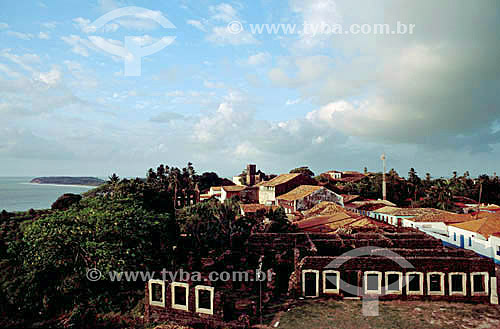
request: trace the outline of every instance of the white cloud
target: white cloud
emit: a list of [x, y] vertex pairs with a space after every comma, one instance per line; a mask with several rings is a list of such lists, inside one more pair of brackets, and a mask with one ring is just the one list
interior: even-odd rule
[[205, 80], [204, 82], [204, 86], [207, 88], [214, 89], [220, 89], [225, 87], [225, 84], [221, 82], [214, 82]]
[[68, 70], [73, 71], [79, 71], [79, 72], [83, 71], [83, 69], [80, 63], [75, 61], [65, 60], [64, 63], [68, 69]]
[[36, 54], [26, 54], [20, 55], [14, 54], [10, 52], [12, 50], [8, 49], [3, 49], [5, 50], [0, 51], [0, 56], [1, 56], [8, 59], [14, 63], [20, 66], [25, 70], [30, 72], [34, 72], [36, 71], [32, 66], [32, 65], [40, 62], [40, 57]]
[[236, 157], [250, 159], [248, 158], [253, 158], [257, 156], [261, 153], [253, 144], [247, 141], [244, 141], [236, 146], [235, 151], [234, 149], [234, 154]]
[[39, 32], [38, 37], [41, 39], [47, 40], [51, 38], [50, 37], [49, 33], [45, 32]]
[[212, 19], [218, 21], [225, 22], [223, 23], [228, 23], [235, 20], [239, 20], [239, 16], [237, 11], [234, 7], [229, 4], [225, 3], [221, 3], [221, 4], [214, 6], [210, 6], [209, 8], [212, 13]]
[[85, 33], [92, 33], [96, 32], [97, 29], [93, 26], [89, 24], [92, 22], [88, 19], [82, 18], [83, 17], [73, 18], [74, 25], [80, 30]]
[[212, 28], [211, 35], [207, 36], [207, 40], [216, 44], [222, 45], [226, 44], [235, 45], [240, 45], [257, 44], [258, 42], [251, 33], [246, 31], [242, 31], [237, 34], [232, 33], [228, 30], [227, 26], [217, 26]]
[[184, 92], [179, 90], [175, 90], [175, 91], [168, 92], [165, 94], [169, 97], [175, 97], [184, 96]]
[[151, 36], [146, 34], [147, 35], [140, 36], [136, 36], [132, 37], [132, 40], [137, 44], [141, 46], [146, 46], [152, 44], [158, 40], [156, 39]]
[[17, 72], [13, 70], [8, 66], [1, 63], [0, 64], [0, 71], [5, 73], [7, 76], [18, 79], [19, 78], [21, 78], [21, 75]]
[[9, 28], [9, 25], [7, 23], [1, 22], [0, 23], [0, 30], [3, 30]]
[[259, 52], [259, 53], [249, 56], [247, 63], [250, 65], [261, 65], [266, 63], [271, 60], [272, 56], [267, 52]]
[[301, 102], [302, 102], [302, 98], [299, 98], [295, 99], [288, 99], [285, 104], [286, 106], [295, 105]]
[[207, 30], [205, 26], [201, 21], [197, 20], [187, 20], [187, 22], [186, 23], [196, 28], [201, 31], [206, 32]]
[[119, 29], [120, 25], [115, 23], [109, 23], [105, 25], [104, 26], [103, 28], [104, 32], [115, 32]]
[[84, 39], [77, 35], [72, 35], [68, 36], [64, 36], [60, 38], [69, 45], [72, 46], [71, 50], [72, 52], [80, 55], [86, 57], [90, 56], [89, 55], [88, 49], [91, 48], [90, 42], [88, 40]]
[[61, 79], [62, 75], [59, 69], [58, 68], [54, 68], [49, 71], [50, 72], [43, 73], [39, 73], [37, 79], [42, 82], [50, 86], [53, 86], [59, 83]]
[[293, 45], [299, 48], [313, 49], [316, 47], [323, 47], [329, 43], [326, 42], [332, 40], [334, 36], [332, 34], [322, 33], [317, 33], [312, 31], [318, 31], [323, 28], [326, 24], [332, 28], [336, 25], [343, 23], [343, 15], [337, 4], [340, 1], [330, 0], [313, 0], [307, 1], [291, 0], [290, 4], [292, 11], [302, 16], [303, 20], [300, 24], [308, 24], [307, 33], [302, 33], [299, 38], [299, 41]]
[[12, 31], [8, 30], [10, 31], [6, 31], [6, 35], [7, 34], [10, 36], [18, 38], [24, 40], [30, 40], [34, 38], [33, 34], [29, 33], [18, 32], [16, 31]]
[[51, 22], [46, 22], [41, 24], [41, 26], [48, 29], [52, 29], [56, 28], [57, 24], [57, 22], [53, 21], [49, 21]]

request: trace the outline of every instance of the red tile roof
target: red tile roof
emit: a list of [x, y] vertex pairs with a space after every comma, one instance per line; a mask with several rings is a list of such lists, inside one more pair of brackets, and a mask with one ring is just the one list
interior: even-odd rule
[[234, 186], [222, 186], [222, 190], [223, 189], [227, 192], [239, 192], [247, 188], [245, 187], [247, 186], [236, 185], [232, 185]]
[[482, 235], [487, 239], [491, 235], [497, 234], [500, 230], [500, 215], [496, 213], [489, 213], [480, 215], [481, 218], [457, 224], [450, 225], [462, 229], [469, 231], [478, 233]]
[[290, 174], [282, 174], [268, 181], [264, 181], [257, 184], [255, 185], [260, 186], [265, 186], [272, 187], [283, 184], [301, 175], [300, 173], [294, 173]]
[[268, 211], [272, 209], [273, 210], [277, 209], [279, 207], [277, 206], [271, 206], [260, 204], [240, 204], [240, 207], [245, 214], [250, 213], [254, 213], [261, 210]]
[[309, 185], [308, 185], [300, 185], [294, 189], [284, 194], [277, 197], [275, 198], [278, 199], [292, 201], [298, 200], [306, 197], [316, 191], [324, 187], [319, 186]]

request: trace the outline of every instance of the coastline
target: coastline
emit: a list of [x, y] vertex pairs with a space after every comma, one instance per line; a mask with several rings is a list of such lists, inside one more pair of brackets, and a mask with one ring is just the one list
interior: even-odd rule
[[24, 182], [22, 183], [18, 183], [21, 184], [31, 185], [42, 186], [48, 186], [67, 187], [72, 187], [89, 188], [94, 188], [98, 187], [98, 185], [94, 186], [89, 185], [85, 185], [67, 184], [55, 184], [37, 183]]

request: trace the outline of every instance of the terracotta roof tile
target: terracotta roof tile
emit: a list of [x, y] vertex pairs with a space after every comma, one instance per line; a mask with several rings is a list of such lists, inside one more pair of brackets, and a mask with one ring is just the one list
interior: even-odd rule
[[223, 189], [227, 192], [238, 192], [246, 189], [246, 186], [236, 185], [232, 185], [234, 186], [222, 186], [222, 190]]
[[342, 194], [340, 195], [344, 198], [343, 199], [344, 204], [352, 201], [359, 198], [361, 196], [359, 195], [352, 195], [346, 194]]
[[461, 223], [469, 221], [472, 219], [470, 215], [466, 214], [458, 214], [438, 209], [434, 209], [434, 211], [409, 219], [415, 222], [442, 222], [448, 224]]
[[377, 213], [381, 213], [389, 215], [398, 216], [410, 216], [414, 217], [429, 214], [434, 214], [439, 213], [439, 209], [429, 208], [402, 208], [396, 207], [388, 206], [376, 210]]
[[291, 174], [282, 174], [268, 181], [264, 181], [257, 184], [259, 186], [266, 186], [271, 187], [279, 185], [287, 182], [301, 175], [300, 173], [295, 173]]
[[274, 210], [278, 208], [278, 206], [271, 206], [260, 204], [240, 204], [240, 208], [242, 209], [244, 213], [254, 213], [260, 210], [266, 210], [264, 211]]
[[486, 238], [490, 237], [489, 236], [500, 232], [500, 215], [495, 213], [491, 214], [482, 215], [479, 219], [467, 221], [467, 222], [456, 224], [450, 225], [462, 229], [469, 231], [478, 233], [482, 235]]
[[320, 186], [308, 185], [301, 185], [287, 193], [284, 194], [277, 197], [277, 199], [292, 201], [301, 199], [322, 188], [324, 188]]

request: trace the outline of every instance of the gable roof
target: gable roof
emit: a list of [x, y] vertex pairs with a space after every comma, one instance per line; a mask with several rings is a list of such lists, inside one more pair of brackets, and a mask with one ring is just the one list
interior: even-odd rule
[[272, 205], [256, 204], [240, 204], [240, 207], [245, 214], [250, 213], [254, 213], [260, 210], [264, 210], [267, 211], [271, 210], [275, 210], [279, 207], [277, 206]]
[[327, 201], [322, 201], [311, 208], [302, 212], [305, 217], [311, 217], [323, 215], [333, 215], [339, 213], [347, 213], [347, 211], [342, 207], [333, 202]]
[[247, 186], [236, 185], [232, 185], [234, 186], [222, 186], [222, 189], [227, 192], [239, 192], [247, 188], [245, 187]]
[[376, 210], [375, 212], [394, 216], [401, 216], [414, 217], [429, 214], [436, 213], [440, 210], [432, 208], [403, 208], [388, 206], [384, 207]]
[[282, 174], [268, 181], [264, 181], [257, 184], [259, 186], [275, 187], [276, 186], [287, 182], [301, 175], [300, 173], [294, 173], [292, 174]]
[[411, 221], [416, 222], [442, 222], [448, 224], [462, 223], [472, 220], [471, 216], [467, 214], [458, 214], [438, 209], [433, 209], [433, 211], [410, 219]]
[[489, 216], [487, 215], [482, 218], [476, 220], [472, 220], [462, 223], [456, 224], [452, 224], [452, 226], [466, 230], [471, 232], [475, 232], [480, 234], [487, 238], [491, 235], [495, 235], [500, 232], [500, 216], [497, 214], [490, 214]]
[[308, 185], [301, 185], [287, 193], [286, 193], [276, 198], [278, 199], [290, 201], [293, 201], [301, 199], [322, 188], [324, 188], [320, 186]]
[[355, 200], [361, 197], [359, 196], [361, 195], [352, 195], [346, 194], [342, 194], [340, 195], [344, 198], [343, 199], [344, 204]]
[[348, 207], [357, 209], [366, 205], [379, 205], [382, 206], [376, 209], [381, 208], [387, 206], [396, 207], [396, 204], [386, 200], [364, 200], [362, 201], [354, 201], [346, 202], [344, 201], [345, 206]]

